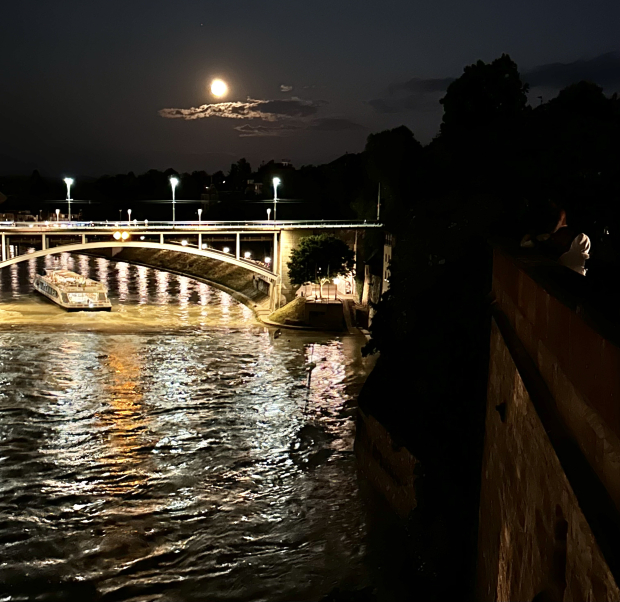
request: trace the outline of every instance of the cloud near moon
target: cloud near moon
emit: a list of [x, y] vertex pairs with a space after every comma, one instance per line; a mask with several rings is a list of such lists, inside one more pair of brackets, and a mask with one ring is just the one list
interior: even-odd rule
[[207, 104], [187, 109], [177, 108], [166, 108], [158, 111], [163, 118], [192, 120], [215, 117], [234, 119], [258, 119], [272, 122], [281, 119], [310, 117], [316, 114], [319, 108], [327, 103], [323, 101], [312, 101], [296, 98], [276, 100], [259, 100], [249, 98], [245, 101], [239, 101]]
[[266, 123], [255, 125], [247, 123], [234, 127], [240, 137], [284, 137], [300, 131], [346, 131], [365, 130], [364, 126], [344, 118], [328, 117], [316, 117], [321, 106], [327, 105], [326, 101], [311, 101], [294, 97], [289, 99], [271, 100], [248, 99], [243, 101], [212, 103], [186, 109], [180, 108], [168, 108], [158, 111], [161, 116], [168, 119], [196, 120], [216, 117], [239, 120], [259, 120]]

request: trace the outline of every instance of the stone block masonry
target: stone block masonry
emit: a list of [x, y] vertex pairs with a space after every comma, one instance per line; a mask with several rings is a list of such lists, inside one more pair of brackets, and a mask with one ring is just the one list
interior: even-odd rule
[[579, 300], [584, 281], [579, 275], [567, 274], [553, 266], [521, 262], [496, 249], [494, 261], [493, 291], [497, 301], [492, 329], [480, 511], [477, 589], [477, 601], [549, 600], [578, 601], [620, 600], [618, 581], [620, 573], [620, 508], [619, 379], [619, 350]]

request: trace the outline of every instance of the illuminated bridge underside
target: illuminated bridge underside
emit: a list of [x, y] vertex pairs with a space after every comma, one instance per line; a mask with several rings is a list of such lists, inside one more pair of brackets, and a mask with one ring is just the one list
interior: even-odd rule
[[235, 256], [212, 249], [202, 250], [196, 248], [183, 246], [176, 244], [165, 244], [148, 242], [110, 241], [102, 241], [100, 242], [82, 243], [58, 246], [17, 256], [0, 263], [0, 268], [27, 261], [39, 257], [62, 253], [78, 253], [82, 251], [116, 248], [151, 249], [159, 251], [169, 251], [213, 259], [239, 267], [243, 268], [258, 275], [262, 279], [270, 283], [277, 281], [277, 275], [254, 262], [242, 259], [237, 259]]

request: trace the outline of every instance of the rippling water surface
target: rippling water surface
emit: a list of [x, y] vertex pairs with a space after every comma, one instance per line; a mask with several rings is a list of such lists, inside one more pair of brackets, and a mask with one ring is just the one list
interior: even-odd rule
[[[372, 573], [364, 502], [359, 490], [353, 454], [354, 396], [368, 372], [359, 352], [364, 338], [287, 332], [278, 338], [254, 319], [252, 312], [221, 291], [189, 279], [146, 268], [89, 257], [63, 255], [58, 264], [107, 283], [114, 309], [109, 313], [68, 313], [34, 293], [29, 281], [36, 271], [55, 264], [50, 257], [0, 270], [0, 591], [5, 600], [78, 600], [174, 601], [317, 600], [336, 586], [358, 588], [369, 584]], [[317, 364], [308, 389], [306, 366], [311, 360]]]

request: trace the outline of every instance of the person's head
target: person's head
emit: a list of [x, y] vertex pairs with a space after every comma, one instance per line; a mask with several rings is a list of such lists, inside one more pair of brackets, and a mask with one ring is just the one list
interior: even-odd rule
[[550, 217], [551, 219], [550, 227], [551, 225], [550, 232], [552, 233], [567, 225], [567, 213], [565, 208], [561, 205], [552, 201], [551, 206], [551, 213]]

